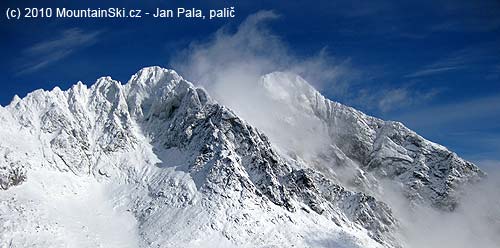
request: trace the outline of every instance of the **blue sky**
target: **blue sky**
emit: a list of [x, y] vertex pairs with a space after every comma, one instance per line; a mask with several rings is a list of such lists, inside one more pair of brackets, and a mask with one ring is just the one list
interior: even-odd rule
[[237, 10], [235, 19], [205, 20], [177, 19], [40, 19], [8, 20], [2, 16], [0, 25], [2, 54], [0, 62], [1, 83], [0, 104], [4, 106], [17, 94], [22, 96], [37, 88], [51, 89], [56, 85], [64, 89], [80, 80], [90, 85], [100, 76], [109, 75], [123, 82], [142, 67], [152, 65], [172, 67], [174, 59], [184, 54], [179, 52], [188, 49], [193, 43], [204, 44], [220, 27], [230, 34], [250, 15], [262, 10], [272, 10], [277, 17], [265, 22], [266, 34], [275, 37], [294, 59], [309, 61], [311, 57], [320, 57], [326, 72], [330, 64], [342, 69], [340, 76], [330, 81], [326, 78], [308, 78], [329, 98], [355, 107], [367, 113], [381, 118], [401, 121], [428, 139], [444, 145], [466, 158], [484, 165], [500, 164], [500, 67], [500, 2], [495, 0], [461, 1], [446, 1], [442, 0], [407, 3], [403, 1], [292, 1], [285, 0], [265, 1], [225, 1], [221, 0], [177, 1], [151, 1], [48, 1], [44, 4], [39, 1], [2, 1], [2, 15], [8, 7], [38, 7], [97, 8], [118, 7], [139, 8], [152, 11], [156, 8], [195, 7], [206, 9], [234, 6]]

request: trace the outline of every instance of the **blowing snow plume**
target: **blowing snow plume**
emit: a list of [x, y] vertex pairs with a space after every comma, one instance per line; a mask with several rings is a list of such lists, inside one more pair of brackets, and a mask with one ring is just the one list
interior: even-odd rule
[[[375, 162], [378, 156], [406, 159], [408, 155], [402, 156], [400, 145], [378, 137], [374, 143], [345, 134], [351, 132], [365, 133], [367, 137], [376, 137], [387, 131], [387, 137], [393, 137], [387, 129], [402, 128], [396, 123], [379, 121], [350, 108], [333, 103], [339, 110], [334, 117], [327, 115], [328, 111], [318, 106], [326, 101], [308, 82], [321, 91], [325, 86], [336, 91], [333, 95], [341, 95], [350, 89], [353, 79], [359, 78], [360, 72], [352, 68], [348, 60], [336, 61], [324, 49], [314, 56], [303, 58], [294, 53], [281, 39], [266, 27], [266, 22], [280, 17], [272, 11], [262, 11], [248, 17], [233, 33], [227, 28], [220, 29], [207, 41], [193, 43], [173, 60], [172, 64], [184, 75], [206, 88], [212, 96], [268, 135], [272, 142], [293, 159], [306, 162], [330, 173], [336, 179], [388, 201], [401, 222], [400, 233], [411, 247], [469, 247], [475, 243], [481, 247], [495, 247], [499, 241], [495, 236], [499, 229], [498, 212], [490, 207], [498, 205], [494, 184], [496, 176], [490, 175], [489, 179], [457, 195], [459, 202], [456, 209], [451, 212], [439, 210], [425, 205], [414, 207], [407, 199], [408, 190], [414, 182], [424, 183], [418, 187], [427, 187], [424, 182], [414, 176], [411, 168], [407, 173], [395, 172], [400, 169], [390, 164], [385, 168], [372, 171], [367, 165], [366, 157]], [[382, 175], [395, 181], [396, 191], [376, 181]], [[363, 153], [366, 147], [379, 149], [371, 155]], [[356, 116], [357, 120], [345, 119], [344, 113]], [[446, 149], [436, 145], [437, 150]], [[411, 152], [411, 148], [405, 148], [406, 152]], [[429, 142], [428, 146], [436, 147]]]
[[287, 71], [297, 73], [314, 84], [316, 88], [321, 88], [322, 84], [326, 83], [338, 85], [338, 91], [346, 90], [348, 81], [353, 77], [354, 71], [349, 65], [349, 60], [337, 61], [329, 55], [325, 47], [314, 56], [302, 58], [292, 52], [283, 41], [266, 27], [266, 23], [280, 17], [272, 11], [261, 11], [250, 16], [238, 26], [236, 32], [231, 32], [228, 27], [224, 27], [217, 31], [209, 40], [202, 42], [194, 42], [171, 62], [173, 66], [190, 79], [209, 87], [217, 89], [221, 87], [236, 84], [240, 87], [255, 83], [262, 75], [276, 71]]
[[[273, 11], [261, 11], [248, 17], [237, 29], [233, 34], [226, 28], [219, 29], [208, 41], [193, 43], [172, 61], [173, 66], [189, 79], [203, 86], [221, 103], [228, 106], [245, 119], [265, 131], [275, 143], [280, 144], [282, 148], [293, 150], [307, 157], [329, 143], [328, 136], [325, 129], [318, 119], [309, 115], [304, 115], [300, 109], [277, 100], [284, 97], [284, 87], [280, 91], [280, 95], [275, 95], [276, 91], [264, 86], [271, 86], [269, 80], [277, 79], [282, 81], [283, 77], [293, 77], [297, 74], [315, 83], [316, 88], [321, 88], [325, 83], [335, 84], [339, 92], [345, 90], [353, 72], [348, 61], [337, 61], [328, 54], [325, 48], [315, 56], [300, 59], [281, 41], [279, 37], [266, 28], [266, 22], [279, 18]], [[281, 72], [264, 78], [263, 76], [273, 72]], [[294, 133], [296, 137], [291, 137], [289, 133]], [[304, 80], [303, 85], [310, 86]], [[286, 90], [302, 90], [289, 88]], [[294, 112], [293, 116], [288, 114]]]

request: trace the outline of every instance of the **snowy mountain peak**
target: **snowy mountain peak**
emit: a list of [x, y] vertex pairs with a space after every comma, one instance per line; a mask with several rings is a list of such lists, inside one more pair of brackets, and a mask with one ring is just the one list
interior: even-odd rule
[[274, 97], [282, 101], [286, 101], [291, 103], [297, 100], [303, 100], [298, 103], [309, 100], [308, 97], [312, 96], [318, 93], [310, 84], [297, 74], [286, 72], [274, 72], [263, 76], [259, 82], [263, 88], [267, 90], [271, 97]]
[[11, 99], [10, 105], [14, 105], [18, 103], [21, 99], [17, 94], [15, 95], [14, 96], [12, 100]]
[[150, 67], [146, 67], [142, 69], [132, 76], [128, 83], [129, 83], [131, 88], [138, 87], [154, 88], [158, 83], [169, 82], [178, 82], [182, 80], [182, 77], [177, 74], [174, 70], [165, 69], [157, 66]]
[[[270, 140], [293, 159], [303, 160], [306, 164], [313, 165], [347, 185], [352, 185], [357, 190], [361, 190], [377, 196], [381, 190], [376, 182], [381, 179], [390, 179], [402, 184], [408, 198], [416, 202], [428, 202], [443, 209], [453, 209], [457, 203], [457, 188], [467, 182], [475, 182], [485, 174], [471, 163], [459, 158], [446, 148], [425, 139], [398, 122], [381, 120], [367, 115], [355, 109], [327, 99], [302, 78], [292, 73], [279, 72], [264, 75], [257, 85], [254, 95], [259, 97], [257, 102], [254, 97], [240, 99], [246, 104], [234, 104], [226, 100], [230, 107], [269, 136]], [[256, 106], [259, 110], [244, 108], [245, 105]], [[236, 92], [232, 95], [244, 95]]]
[[[382, 202], [380, 180], [390, 180], [403, 186], [406, 197], [418, 204], [429, 204], [452, 210], [458, 199], [459, 188], [480, 178], [482, 173], [478, 168], [442, 147], [425, 140], [399, 123], [382, 121], [327, 99], [300, 77], [289, 73], [273, 73], [262, 77], [254, 91], [230, 96], [241, 96], [239, 105], [223, 106], [210, 98], [206, 91], [185, 80], [174, 71], [156, 67], [148, 67], [137, 71], [125, 85], [109, 77], [99, 78], [90, 88], [80, 82], [67, 90], [35, 91], [0, 110], [0, 156], [0, 218], [17, 225], [0, 225], [0, 246], [10, 244], [35, 246], [128, 247], [202, 247], [212, 243], [220, 246], [245, 247], [316, 247], [319, 241], [349, 247], [400, 247], [403, 242], [397, 238], [399, 223], [386, 203]], [[88, 209], [73, 208], [74, 203], [93, 206]], [[122, 229], [109, 223], [121, 223]], [[114, 237], [127, 237], [120, 241]]]

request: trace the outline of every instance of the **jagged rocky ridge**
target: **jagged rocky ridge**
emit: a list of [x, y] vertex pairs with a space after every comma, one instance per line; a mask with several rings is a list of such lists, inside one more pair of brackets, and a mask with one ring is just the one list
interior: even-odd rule
[[[376, 198], [377, 194], [373, 182], [382, 177], [397, 180], [403, 184], [409, 198], [450, 209], [457, 203], [456, 188], [482, 176], [482, 171], [440, 146], [427, 141], [398, 123], [382, 121], [326, 99], [301, 79], [282, 74], [272, 74], [263, 78], [263, 89], [270, 90], [276, 86], [300, 88], [288, 100], [300, 102], [300, 110], [310, 111], [327, 125], [335, 153], [325, 152], [326, 161], [344, 161], [359, 167], [353, 185], [342, 185], [344, 180], [334, 173], [336, 167], [320, 170], [304, 161], [291, 159], [274, 148], [265, 134], [250, 125], [227, 108], [212, 100], [204, 90], [195, 87], [171, 70], [151, 66], [141, 70], [124, 85], [108, 77], [99, 79], [90, 89], [80, 82], [65, 92], [57, 88], [51, 91], [38, 90], [21, 99], [16, 97], [9, 106], [0, 108], [1, 136], [0, 183], [5, 197], [9, 197], [9, 191], [30, 181], [30, 172], [41, 168], [84, 177], [89, 175], [104, 184], [113, 182], [127, 198], [126, 209], [136, 218], [139, 240], [137, 247], [191, 247], [215, 234], [234, 245], [255, 247], [272, 245], [283, 247], [295, 245], [318, 246], [307, 237], [306, 230], [341, 233], [331, 242], [344, 242], [347, 247], [400, 247], [396, 232], [398, 224], [387, 205]], [[13, 194], [11, 201], [2, 203], [0, 216], [26, 214], [14, 206], [21, 204]], [[12, 226], [0, 227], [6, 241], [15, 244], [24, 238]], [[273, 225], [277, 230], [270, 232], [263, 229]]]

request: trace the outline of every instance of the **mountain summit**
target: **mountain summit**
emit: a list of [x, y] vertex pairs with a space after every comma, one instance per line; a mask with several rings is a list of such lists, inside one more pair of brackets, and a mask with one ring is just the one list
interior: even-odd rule
[[80, 82], [64, 92], [57, 87], [50, 91], [36, 90], [22, 99], [15, 97], [9, 106], [0, 107], [0, 218], [0, 245], [14, 247], [373, 247], [406, 247], [398, 232], [401, 224], [384, 198], [386, 180], [399, 186], [410, 204], [431, 206], [444, 211], [453, 211], [459, 202], [461, 189], [485, 176], [475, 165], [462, 159], [444, 147], [426, 140], [400, 123], [381, 120], [327, 99], [296, 74], [277, 72], [263, 76], [252, 89], [233, 101], [223, 101], [211, 98], [206, 91], [185, 80], [174, 71], [156, 67], [149, 67], [138, 71], [125, 85], [105, 76], [89, 87]]

